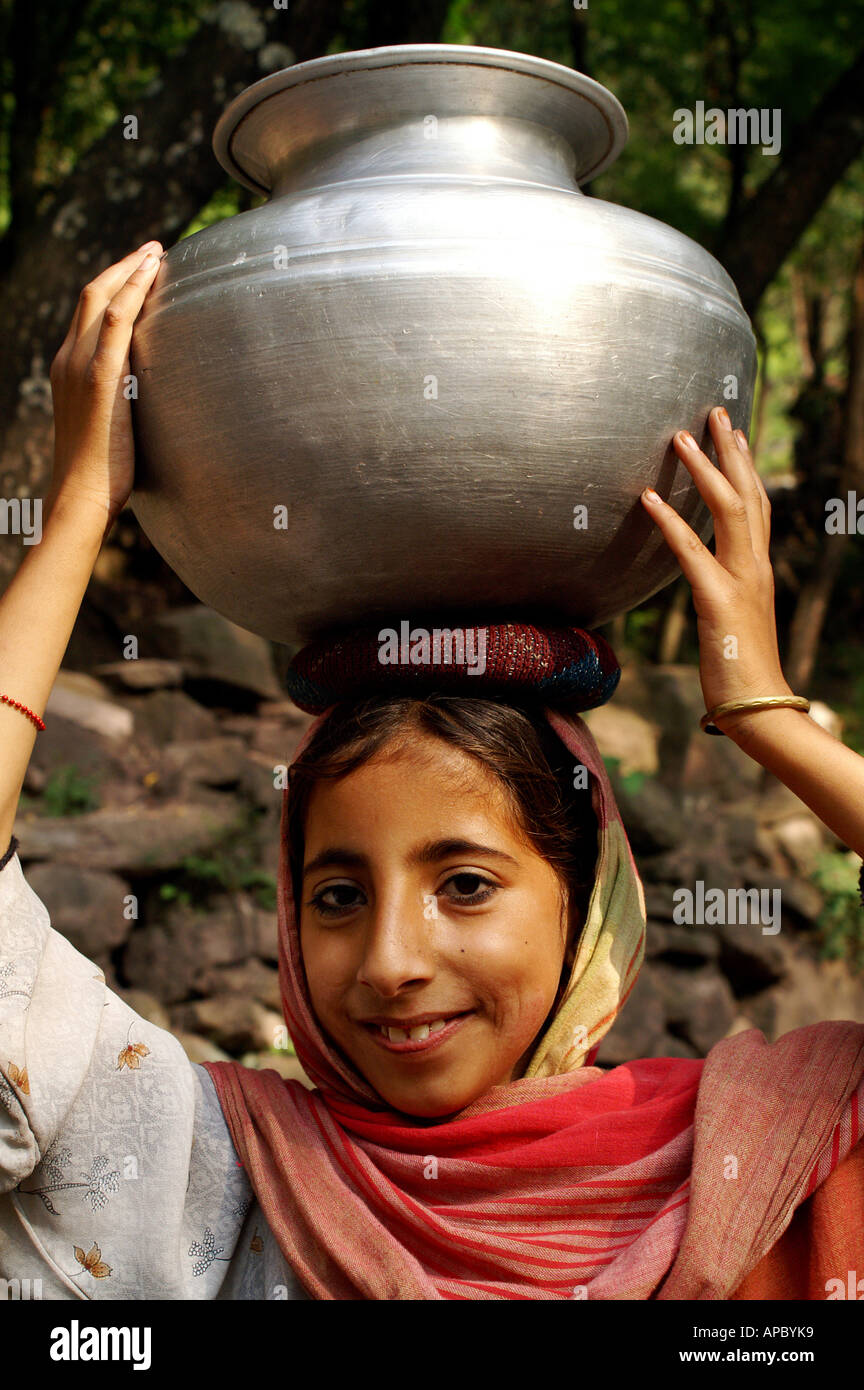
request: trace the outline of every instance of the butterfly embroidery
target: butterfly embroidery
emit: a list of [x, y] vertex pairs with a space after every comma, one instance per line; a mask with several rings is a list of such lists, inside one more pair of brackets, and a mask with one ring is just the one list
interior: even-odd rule
[[29, 1080], [26, 1068], [20, 1068], [15, 1064], [11, 1062], [8, 1065], [8, 1072], [9, 1080], [23, 1093], [29, 1095], [30, 1093]]
[[119, 1054], [116, 1069], [121, 1069], [125, 1065], [131, 1070], [140, 1068], [140, 1058], [149, 1055], [150, 1050], [144, 1043], [137, 1043], [126, 1046]]
[[95, 1278], [104, 1278], [112, 1274], [112, 1267], [102, 1261], [100, 1247], [94, 1242], [90, 1250], [85, 1254], [84, 1249], [75, 1245], [74, 1249], [75, 1257], [85, 1270]]

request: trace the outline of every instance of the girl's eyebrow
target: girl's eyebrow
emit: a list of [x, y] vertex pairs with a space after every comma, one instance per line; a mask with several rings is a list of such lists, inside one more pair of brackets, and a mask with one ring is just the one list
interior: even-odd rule
[[[502, 850], [463, 838], [445, 838], [423, 843], [412, 850], [408, 857], [409, 865], [431, 863], [458, 854], [470, 854], [507, 861], [517, 867], [518, 861]], [[304, 879], [310, 874], [322, 868], [346, 866], [368, 868], [368, 857], [355, 850], [341, 846], [332, 846], [322, 851], [305, 865], [303, 871]]]

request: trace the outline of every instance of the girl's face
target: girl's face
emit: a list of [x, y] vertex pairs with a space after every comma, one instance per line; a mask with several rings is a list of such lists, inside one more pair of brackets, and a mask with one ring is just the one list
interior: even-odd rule
[[[299, 906], [302, 955], [313, 1008], [324, 1031], [391, 1107], [414, 1116], [433, 1117], [457, 1113], [493, 1087], [518, 1078], [555, 1001], [567, 943], [567, 923], [559, 878], [511, 820], [503, 787], [481, 763], [433, 736], [423, 735], [409, 748], [383, 752], [337, 782], [318, 782], [311, 795], [306, 818], [303, 889]], [[391, 1043], [380, 1024], [402, 1030]], [[419, 1028], [416, 1038], [399, 1041], [406, 1030]]]

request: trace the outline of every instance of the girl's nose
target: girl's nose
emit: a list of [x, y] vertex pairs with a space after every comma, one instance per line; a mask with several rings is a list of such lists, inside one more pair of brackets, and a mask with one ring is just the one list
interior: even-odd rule
[[435, 919], [423, 897], [414, 891], [380, 896], [369, 912], [367, 928], [363, 938], [363, 952], [357, 979], [382, 997], [391, 997], [407, 985], [429, 981], [434, 973], [430, 930]]

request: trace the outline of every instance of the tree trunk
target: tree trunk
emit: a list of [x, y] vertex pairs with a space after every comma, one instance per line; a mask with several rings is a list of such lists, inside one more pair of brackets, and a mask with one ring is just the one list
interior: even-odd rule
[[[790, 645], [786, 668], [787, 679], [796, 692], [805, 689], [811, 681], [821, 637], [834, 589], [849, 542], [848, 534], [826, 534], [815, 574], [802, 586], [790, 630]], [[863, 245], [853, 284], [848, 353], [849, 370], [843, 417], [842, 464], [837, 495], [845, 502], [848, 491], [864, 497], [864, 247]]]
[[735, 281], [745, 309], [752, 316], [765, 289], [831, 191], [864, 146], [864, 121], [862, 117], [862, 91], [864, 87], [864, 49], [834, 84], [816, 108], [794, 131], [782, 133], [782, 153], [775, 157], [775, 170], [743, 205], [733, 223], [724, 226], [712, 250]]

